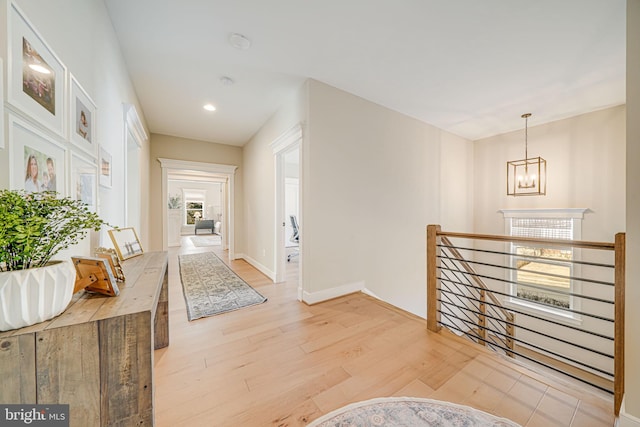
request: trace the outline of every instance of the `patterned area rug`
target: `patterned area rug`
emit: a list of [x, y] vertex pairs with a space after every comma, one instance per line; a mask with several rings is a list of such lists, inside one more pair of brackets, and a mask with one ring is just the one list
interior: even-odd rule
[[429, 399], [401, 397], [395, 398], [379, 398], [351, 404], [323, 416], [310, 423], [307, 427], [336, 427], [348, 426], [367, 427], [374, 426], [397, 427], [521, 427], [510, 420], [497, 417], [470, 407]]
[[221, 235], [210, 235], [208, 236], [190, 236], [190, 239], [194, 246], [198, 247], [202, 247], [215, 246], [221, 245]]
[[205, 317], [227, 312], [254, 305], [263, 303], [268, 300], [240, 278], [213, 253], [207, 251], [206, 253], [179, 255], [180, 273], [189, 321]]

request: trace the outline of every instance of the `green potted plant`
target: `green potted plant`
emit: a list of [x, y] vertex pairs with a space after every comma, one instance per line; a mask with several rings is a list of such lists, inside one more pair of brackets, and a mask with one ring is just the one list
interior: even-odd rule
[[22, 190], [0, 190], [0, 331], [14, 329], [48, 320], [62, 313], [66, 308], [72, 299], [75, 280], [75, 271], [70, 261], [53, 261], [52, 258], [59, 252], [79, 242], [85, 238], [89, 230], [100, 230], [102, 225], [108, 225], [80, 201], [69, 198], [58, 198], [57, 193], [48, 191], [35, 193], [27, 193]]

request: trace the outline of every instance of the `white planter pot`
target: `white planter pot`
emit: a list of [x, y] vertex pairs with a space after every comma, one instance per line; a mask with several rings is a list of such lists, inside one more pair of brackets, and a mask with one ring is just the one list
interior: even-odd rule
[[45, 267], [5, 272], [0, 273], [0, 331], [5, 331], [35, 324], [48, 320], [62, 313], [67, 307], [72, 299], [75, 280], [75, 270], [70, 261], [54, 261]]

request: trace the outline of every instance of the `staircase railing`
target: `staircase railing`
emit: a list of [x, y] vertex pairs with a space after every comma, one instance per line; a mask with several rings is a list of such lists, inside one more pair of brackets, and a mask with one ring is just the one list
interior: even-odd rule
[[[495, 350], [505, 348], [508, 356], [513, 357], [514, 342], [513, 337], [513, 327], [515, 319], [514, 313], [507, 310], [491, 291], [473, 268], [464, 258], [447, 237], [442, 237], [441, 244], [441, 262], [447, 264], [447, 269], [442, 273], [449, 279], [442, 282], [447, 287], [447, 291], [441, 295], [448, 300], [447, 304], [441, 306], [441, 310], [448, 310], [445, 315], [450, 319], [454, 318], [460, 322], [468, 325], [471, 318], [476, 317], [478, 329], [470, 329], [466, 335], [475, 340], [481, 345], [488, 346]], [[464, 317], [464, 319], [459, 318], [451, 309], [454, 300], [465, 305], [460, 312]], [[464, 268], [464, 273], [458, 269]], [[464, 295], [469, 290], [470, 294]]]
[[[505, 236], [442, 232], [439, 225], [428, 225], [427, 233], [427, 328], [436, 332], [445, 327], [478, 343], [519, 360], [530, 362], [580, 381], [613, 395], [615, 415], [619, 414], [624, 388], [624, 308], [625, 234], [616, 234], [614, 243], [590, 242], [568, 240], [524, 238]], [[549, 288], [532, 282], [517, 281], [523, 271], [520, 267], [530, 262], [542, 265], [550, 258], [511, 252], [511, 243], [538, 247], [570, 249], [580, 254], [579, 259], [570, 259], [573, 274], [566, 275], [545, 271], [536, 271], [536, 276], [552, 283], [563, 280], [572, 284], [570, 289], [553, 291], [571, 303], [558, 306], [543, 300], [532, 300], [531, 296], [514, 291], [523, 288], [536, 290]], [[514, 265], [511, 260], [517, 258], [522, 263]]]

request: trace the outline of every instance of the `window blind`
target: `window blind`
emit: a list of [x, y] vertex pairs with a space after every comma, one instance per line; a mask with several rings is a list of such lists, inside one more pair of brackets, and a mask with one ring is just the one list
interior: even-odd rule
[[549, 239], [573, 239], [573, 220], [569, 218], [511, 218], [511, 236], [518, 237], [538, 238]]

